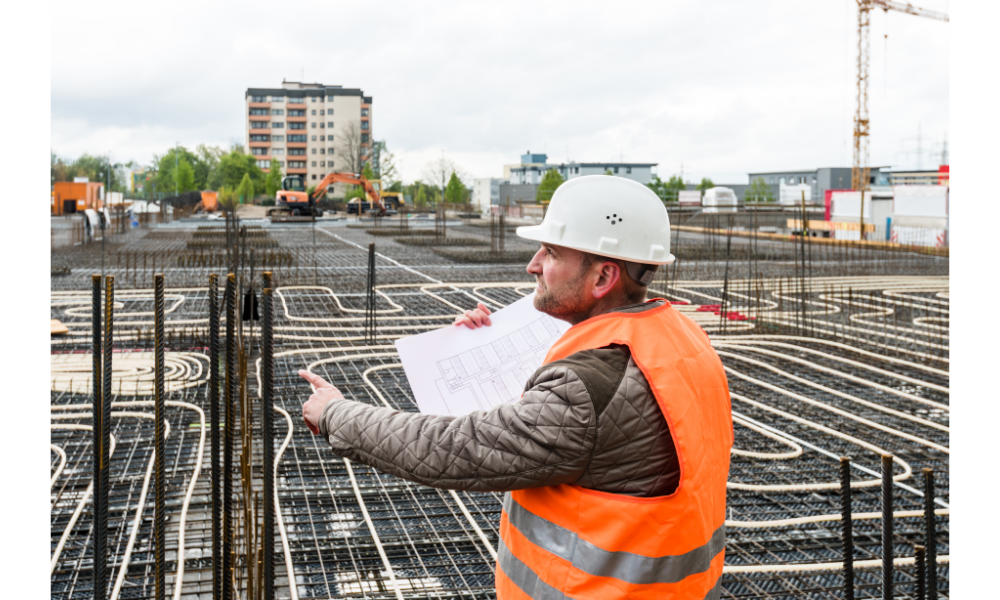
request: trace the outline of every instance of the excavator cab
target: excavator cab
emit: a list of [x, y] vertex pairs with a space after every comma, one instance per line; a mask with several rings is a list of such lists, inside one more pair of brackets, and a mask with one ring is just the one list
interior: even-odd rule
[[282, 190], [287, 191], [305, 192], [306, 190], [303, 177], [300, 175], [286, 175], [282, 180]]

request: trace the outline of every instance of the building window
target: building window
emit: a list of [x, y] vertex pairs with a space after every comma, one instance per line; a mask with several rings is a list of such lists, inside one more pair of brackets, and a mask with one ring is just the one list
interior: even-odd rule
[[304, 102], [304, 98], [298, 98], [293, 97], [289, 98], [288, 102], [292, 104], [303, 104]]
[[288, 114], [288, 116], [293, 117], [302, 117], [306, 116], [305, 114], [305, 110], [293, 109], [289, 109]]
[[254, 134], [250, 135], [250, 142], [268, 142], [270, 137], [269, 135], [265, 134]]
[[333, 155], [334, 154], [334, 150], [331, 146], [331, 148], [328, 148], [328, 153], [329, 155]]
[[326, 101], [333, 102], [334, 100], [334, 96], [327, 96], [326, 99]]
[[361, 130], [366, 131], [369, 129], [369, 122], [367, 121], [362, 121], [361, 124]]
[[322, 148], [319, 150], [320, 154], [325, 154], [325, 149]]
[[362, 134], [361, 137], [361, 143], [368, 143], [369, 141], [369, 135], [367, 134]]
[[305, 135], [289, 135], [287, 141], [291, 143], [303, 143], [307, 141]]
[[320, 128], [325, 128], [325, 123], [321, 122], [319, 124]]
[[631, 174], [632, 170], [632, 168], [630, 167], [626, 167], [626, 174]]
[[301, 130], [305, 129], [305, 123], [297, 122], [290, 122], [289, 125], [289, 129], [297, 130]]
[[314, 128], [318, 127], [317, 126], [316, 122], [312, 122], [314, 123], [311, 123], [311, 127]]
[[272, 128], [276, 129], [283, 128], [284, 128], [284, 123], [282, 122], [276, 122], [272, 123]]
[[314, 108], [312, 111], [312, 115], [314, 116], [318, 113], [317, 112]]
[[256, 102], [254, 103], [261, 102], [266, 102], [267, 98], [264, 96], [252, 96], [251, 98], [251, 102]]
[[316, 141], [317, 137], [318, 136], [313, 135], [312, 137], [312, 141]]
[[272, 102], [281, 103], [285, 102], [284, 101], [284, 97], [282, 96], [272, 96], [271, 99]]
[[305, 155], [307, 151], [303, 148], [290, 148], [288, 151], [289, 155]]
[[277, 161], [279, 167], [284, 168], [284, 161]]
[[303, 161], [289, 161], [288, 164], [288, 168], [305, 168], [306, 166], [305, 162]]
[[[317, 161], [312, 161], [312, 166], [315, 167], [317, 166]], [[314, 177], [315, 179], [315, 176]]]
[[314, 104], [317, 101], [315, 96], [313, 96], [312, 98], [311, 96], [311, 100]]
[[361, 115], [362, 117], [366, 117], [369, 116], [369, 109], [367, 108], [361, 108]]
[[258, 148], [254, 147], [256, 148], [251, 148], [251, 154], [253, 155], [260, 156], [264, 156], [268, 155], [268, 148]]
[[323, 116], [325, 113], [323, 109], [322, 108], [319, 112], [320, 116]]
[[270, 168], [270, 161], [268, 160], [257, 160], [256, 162], [258, 167], [262, 169], [266, 169]]
[[619, 167], [615, 166], [613, 170], [615, 174], [618, 174], [619, 172]]
[[272, 150], [272, 155], [283, 155], [284, 153], [284, 149], [280, 148], [275, 148], [273, 149]]
[[575, 174], [579, 174], [579, 167], [575, 167], [574, 172]]
[[272, 115], [279, 116], [283, 115], [285, 110], [281, 109], [272, 109]]
[[284, 136], [282, 135], [272, 135], [271, 137], [273, 142], [283, 142], [284, 140]]
[[328, 122], [327, 124], [328, 128], [332, 128], [334, 127], [334, 123], [332, 122]]
[[250, 129], [269, 129], [269, 123], [265, 121], [261, 122], [262, 121], [250, 121]]
[[312, 148], [312, 154], [317, 154], [317, 150], [316, 148]]
[[333, 168], [334, 166], [334, 161], [330, 160], [328, 162], [327, 160], [327, 165], [329, 168]]
[[250, 116], [265, 116], [269, 115], [269, 110], [265, 108], [251, 108], [249, 112]]

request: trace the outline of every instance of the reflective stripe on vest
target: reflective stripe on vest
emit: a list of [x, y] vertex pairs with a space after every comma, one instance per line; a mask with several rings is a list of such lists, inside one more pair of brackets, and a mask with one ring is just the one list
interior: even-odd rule
[[500, 524], [500, 543], [496, 575], [498, 600], [561, 599], [588, 600], [637, 599], [714, 600], [720, 596], [725, 540], [725, 496], [733, 434], [728, 387], [722, 365], [702, 329], [667, 304], [638, 313], [613, 313], [596, 317], [572, 327], [549, 349], [546, 364], [580, 351], [616, 344], [629, 345], [634, 362], [644, 375], [670, 429], [681, 466], [678, 490], [668, 496], [640, 498], [564, 485], [519, 490], [506, 494]]
[[675, 583], [681, 581], [690, 575], [707, 571], [713, 558], [725, 548], [725, 525], [718, 527], [707, 543], [682, 555], [647, 556], [626, 552], [610, 552], [579, 538], [578, 534], [539, 517], [526, 510], [513, 500], [511, 494], [505, 494], [503, 507], [510, 524], [534, 544], [568, 561], [576, 568], [591, 575], [616, 578], [632, 584]]

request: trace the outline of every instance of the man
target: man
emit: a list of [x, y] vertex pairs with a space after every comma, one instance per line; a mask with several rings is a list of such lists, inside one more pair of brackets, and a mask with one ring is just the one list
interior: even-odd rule
[[[534, 305], [541, 311], [574, 324], [549, 350], [544, 364], [528, 379], [521, 401], [458, 417], [403, 413], [347, 400], [335, 388], [314, 374], [299, 371], [317, 389], [302, 409], [309, 429], [326, 437], [335, 453], [412, 481], [439, 488], [505, 492], [496, 583], [498, 599], [719, 598], [724, 550], [725, 493], [733, 435], [728, 388], [722, 365], [702, 330], [661, 298], [646, 302], [646, 288], [658, 265], [670, 264], [668, 214], [657, 196], [646, 187], [621, 177], [592, 176], [573, 179], [559, 187], [540, 226], [518, 228], [518, 235], [542, 243], [526, 270], [538, 280]], [[490, 311], [482, 304], [454, 321], [470, 328], [490, 325]]]

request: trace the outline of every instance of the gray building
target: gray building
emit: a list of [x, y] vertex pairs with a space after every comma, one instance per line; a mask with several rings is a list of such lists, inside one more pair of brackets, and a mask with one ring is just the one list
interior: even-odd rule
[[533, 184], [538, 185], [545, 173], [550, 170], [556, 170], [564, 180], [568, 180], [587, 175], [601, 175], [610, 171], [613, 175], [633, 180], [646, 185], [652, 180], [653, 174], [652, 170], [658, 163], [595, 162], [589, 163], [581, 163], [573, 161], [566, 163], [547, 163], [547, 155], [529, 152], [521, 156], [521, 165], [509, 165], [509, 179], [511, 183], [516, 185]]
[[[852, 171], [851, 167], [825, 167], [811, 170], [792, 170], [786, 171], [749, 173], [749, 180], [751, 185], [756, 178], [763, 178], [765, 183], [769, 186], [775, 199], [779, 198], [781, 185], [809, 185], [811, 189], [811, 197], [813, 202], [822, 202], [827, 190], [844, 190], [851, 189]], [[870, 186], [884, 185], [881, 172], [889, 167], [872, 167], [870, 174]]]

